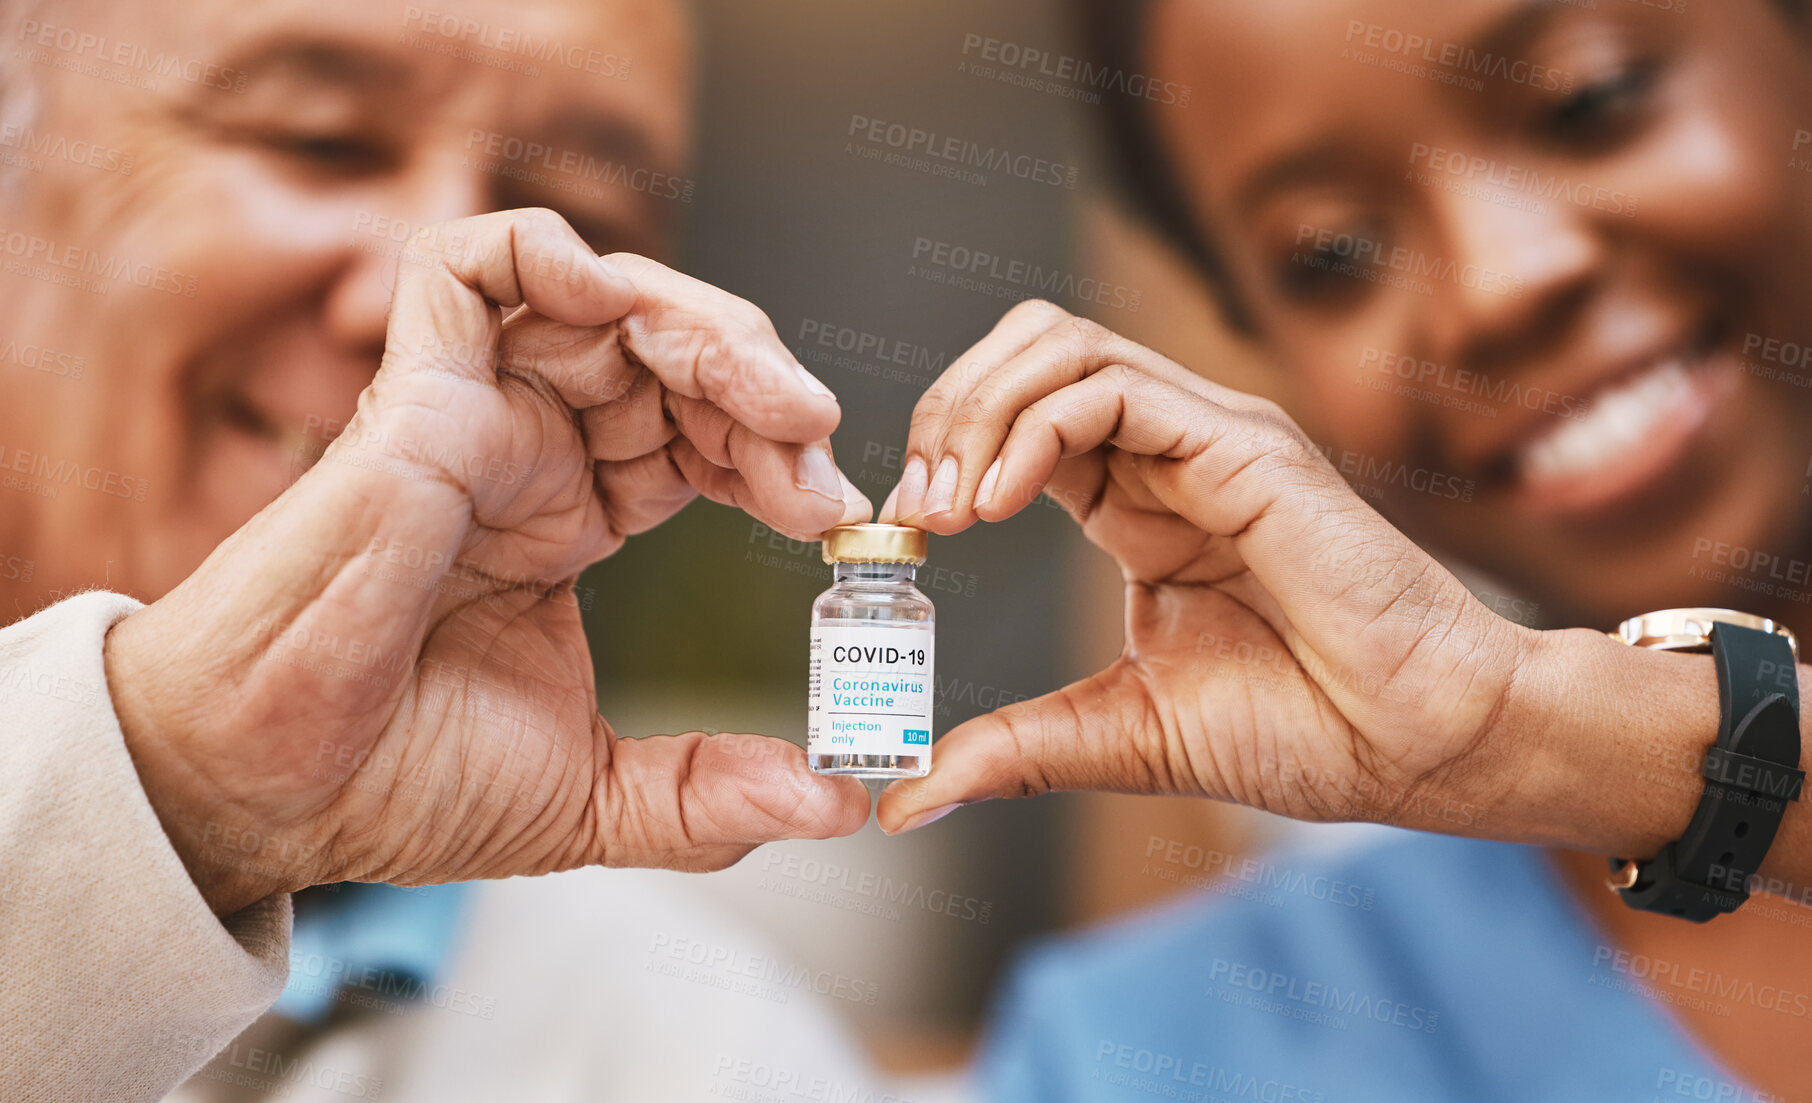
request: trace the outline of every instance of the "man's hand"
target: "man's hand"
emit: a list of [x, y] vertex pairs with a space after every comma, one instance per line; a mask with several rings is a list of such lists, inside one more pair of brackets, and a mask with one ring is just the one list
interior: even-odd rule
[[837, 470], [826, 439], [841, 417], [835, 398], [795, 362], [755, 306], [637, 256], [596, 257], [556, 214], [529, 209], [436, 226], [417, 236], [401, 262], [382, 366], [347, 428], [318, 463], [168, 595], [115, 626], [106, 644], [109, 689], [148, 796], [203, 894], [222, 915], [276, 892], [345, 879], [425, 883], [545, 872], [592, 864], [708, 869], [728, 865], [765, 840], [850, 834], [867, 819], [867, 794], [859, 782], [812, 775], [797, 747], [748, 734], [619, 740], [598, 712], [592, 664], [572, 586], [580, 571], [704, 493], [803, 540], [869, 516], [870, 505]]
[[894, 832], [920, 825], [965, 802], [1064, 788], [1207, 795], [1309, 820], [1388, 820], [1415, 826], [1468, 813], [1450, 799], [1481, 777], [1508, 782], [1527, 759], [1489, 737], [1539, 635], [1496, 617], [1435, 561], [1363, 502], [1292, 422], [1273, 403], [1217, 386], [1152, 352], [1046, 303], [1021, 304], [928, 391], [914, 412], [903, 477], [881, 516], [946, 534], [1014, 515], [1042, 491], [1070, 511], [1088, 538], [1118, 560], [1126, 580], [1126, 640], [1122, 657], [1092, 678], [963, 724], [940, 739], [929, 776], [891, 785], [876, 809], [880, 823]]

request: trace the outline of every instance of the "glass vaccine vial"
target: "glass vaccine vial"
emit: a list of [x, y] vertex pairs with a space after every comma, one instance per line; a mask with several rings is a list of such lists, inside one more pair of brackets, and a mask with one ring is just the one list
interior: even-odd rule
[[931, 602], [915, 585], [917, 567], [926, 560], [927, 533], [911, 527], [881, 524], [861, 524], [836, 527], [824, 535], [823, 559], [833, 566], [833, 585], [813, 602], [809, 654], [808, 763], [815, 772], [881, 779], [923, 776], [929, 771], [932, 739], [934, 610]]

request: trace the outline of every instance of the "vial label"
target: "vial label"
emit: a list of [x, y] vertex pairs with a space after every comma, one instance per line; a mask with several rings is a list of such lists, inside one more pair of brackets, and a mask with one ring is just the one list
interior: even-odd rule
[[930, 751], [932, 726], [933, 626], [925, 622], [887, 626], [868, 623], [857, 626], [815, 626], [811, 633], [809, 671], [808, 754], [926, 755]]

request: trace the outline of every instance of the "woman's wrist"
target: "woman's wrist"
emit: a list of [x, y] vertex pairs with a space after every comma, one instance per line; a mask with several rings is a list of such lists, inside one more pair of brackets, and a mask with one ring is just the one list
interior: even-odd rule
[[[1538, 632], [1539, 641], [1489, 740], [1498, 748], [1498, 760], [1515, 764], [1500, 780], [1496, 797], [1480, 796], [1489, 810], [1481, 834], [1509, 841], [1557, 846], [1617, 857], [1648, 858], [1683, 835], [1704, 792], [1702, 764], [1717, 735], [1720, 705], [1712, 656], [1631, 647], [1589, 629]], [[1786, 886], [1812, 880], [1812, 819], [1798, 804], [1790, 806], [1761, 874]], [[1812, 715], [1812, 680], [1801, 667], [1802, 715]]]
[[1715, 739], [1718, 720], [1718, 693], [1712, 657], [1633, 648], [1588, 628], [1540, 632], [1535, 658], [1515, 700], [1507, 705], [1502, 740], [1527, 762], [1513, 799], [1505, 800], [1505, 830], [1514, 832], [1517, 841], [1561, 846], [1613, 856], [1648, 857], [1684, 832], [1704, 788], [1698, 772], [1706, 750]]

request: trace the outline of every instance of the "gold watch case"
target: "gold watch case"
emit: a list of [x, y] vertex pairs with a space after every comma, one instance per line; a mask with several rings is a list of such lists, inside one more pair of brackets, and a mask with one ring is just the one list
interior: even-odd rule
[[1799, 656], [1796, 635], [1784, 625], [1765, 617], [1722, 608], [1677, 608], [1651, 612], [1625, 620], [1608, 636], [1629, 645], [1657, 650], [1699, 652], [1709, 651], [1712, 624], [1722, 622], [1779, 635], [1787, 640], [1797, 663]]

